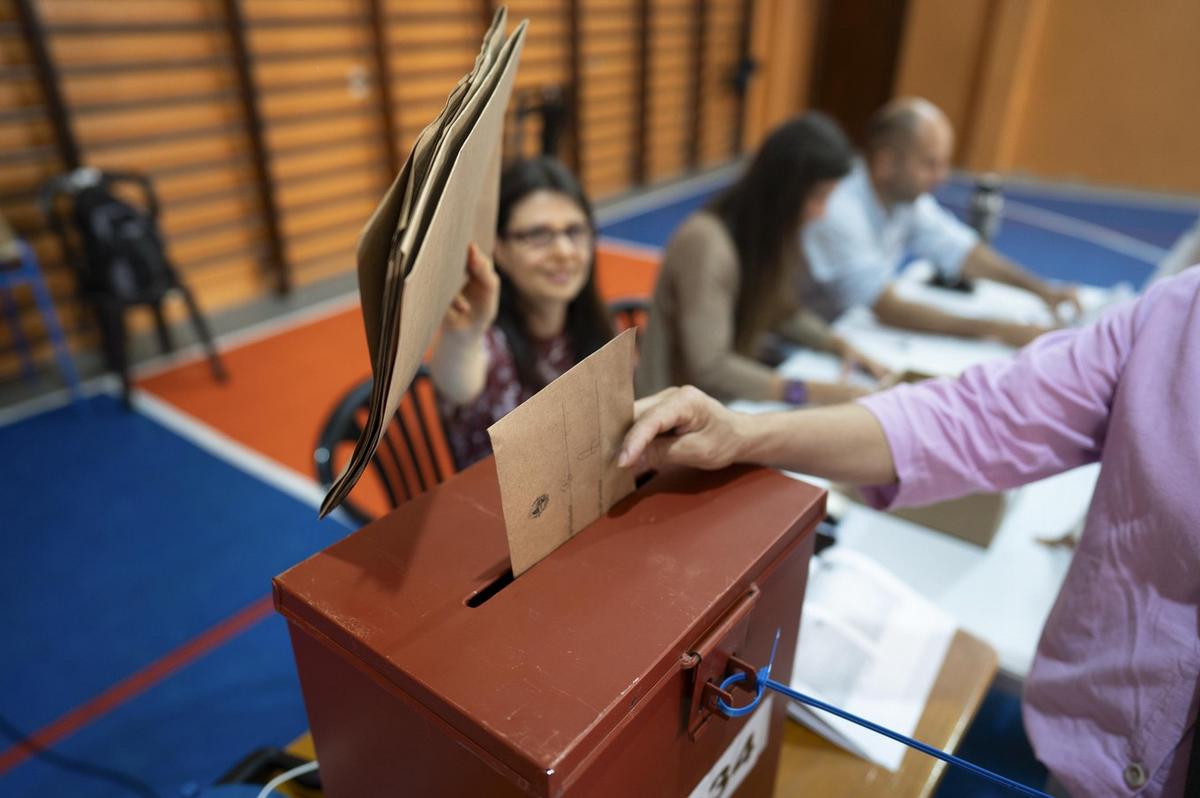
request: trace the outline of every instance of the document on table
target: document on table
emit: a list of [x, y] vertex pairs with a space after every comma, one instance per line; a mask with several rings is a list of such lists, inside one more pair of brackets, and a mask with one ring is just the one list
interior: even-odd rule
[[[796, 655], [790, 685], [794, 689], [906, 735], [913, 735], [957, 627], [951, 617], [866, 556], [834, 546], [812, 560]], [[792, 702], [787, 709], [790, 716], [840, 746], [893, 772], [898, 770], [907, 747], [900, 743], [825, 712]]]

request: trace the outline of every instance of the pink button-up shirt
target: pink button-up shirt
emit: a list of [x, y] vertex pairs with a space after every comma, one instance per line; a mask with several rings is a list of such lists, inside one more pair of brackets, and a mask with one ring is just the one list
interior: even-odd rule
[[902, 387], [861, 400], [883, 426], [895, 463], [899, 483], [869, 491], [876, 506], [920, 505], [971, 492], [1009, 488], [1098, 460], [1102, 468], [1082, 536], [1063, 586], [1045, 626], [1024, 694], [1024, 721], [1037, 755], [1074, 796], [1182, 796], [1200, 691], [1200, 265], [1153, 287], [1140, 301], [1123, 306], [1089, 327], [1045, 335], [1010, 359], [970, 368], [960, 378]]

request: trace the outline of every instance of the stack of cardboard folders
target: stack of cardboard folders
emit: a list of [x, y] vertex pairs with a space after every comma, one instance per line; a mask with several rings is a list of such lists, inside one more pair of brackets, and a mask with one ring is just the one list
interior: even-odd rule
[[491, 252], [495, 234], [503, 123], [528, 23], [522, 22], [505, 38], [506, 10], [497, 10], [472, 71], [456, 85], [440, 115], [422, 131], [403, 167], [364, 229], [357, 246], [357, 264], [363, 314], [374, 379], [368, 419], [346, 468], [334, 482], [320, 509], [324, 517], [348, 495], [370, 462], [449, 305], [462, 285], [468, 243], [473, 241], [485, 252]]

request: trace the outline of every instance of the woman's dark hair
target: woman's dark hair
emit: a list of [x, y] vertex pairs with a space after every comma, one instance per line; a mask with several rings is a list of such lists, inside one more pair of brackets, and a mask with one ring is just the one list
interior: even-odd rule
[[735, 350], [749, 355], [770, 320], [765, 311], [780, 289], [784, 247], [788, 238], [797, 234], [804, 206], [818, 184], [844, 177], [851, 170], [853, 151], [850, 143], [833, 119], [819, 112], [810, 112], [782, 124], [765, 139], [747, 170], [736, 182], [709, 204], [708, 209], [724, 223], [733, 241], [740, 263], [740, 287], [735, 314]]
[[[505, 238], [513, 209], [531, 193], [544, 190], [563, 194], [572, 200], [584, 213], [590, 226], [595, 227], [593, 209], [579, 182], [561, 162], [547, 155], [532, 159], [519, 161], [507, 167], [501, 175], [497, 228], [498, 237]], [[581, 360], [606, 344], [613, 334], [611, 322], [595, 288], [595, 249], [593, 243], [586, 282], [567, 308], [565, 330], [576, 359]], [[519, 301], [519, 291], [501, 268], [497, 268], [502, 283], [496, 323], [504, 333], [515, 363], [519, 380], [526, 389], [536, 391], [544, 387], [546, 381], [537, 373], [535, 351]]]

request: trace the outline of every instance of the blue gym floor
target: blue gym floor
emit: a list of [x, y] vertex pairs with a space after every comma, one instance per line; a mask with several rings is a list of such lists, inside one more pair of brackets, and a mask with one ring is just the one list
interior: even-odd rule
[[[43, 412], [0, 427], [0, 496], [5, 506], [0, 564], [0, 626], [5, 654], [0, 660], [0, 714], [27, 732], [70, 727], [51, 747], [59, 753], [134, 775], [165, 796], [196, 796], [248, 752], [262, 745], [284, 746], [307, 728], [285, 626], [264, 604], [272, 576], [347, 533], [336, 520], [317, 521], [314, 508], [201, 448], [146, 416], [126, 411], [104, 394], [79, 404]], [[1168, 247], [1200, 211], [1173, 201], [1089, 198], [1048, 189], [1020, 188], [1005, 193], [1012, 206], [1053, 214], [1053, 226], [1006, 219], [996, 243], [999, 249], [1047, 276], [1099, 285], [1127, 282], [1138, 288], [1153, 268], [1154, 254]], [[1023, 735], [1017, 699], [993, 691], [959, 752], [978, 763], [1035, 786], [1045, 778]], [[131, 795], [130, 790], [53, 767], [0, 739], [0, 795], [10, 798]], [[658, 248], [683, 217], [706, 199], [705, 194], [686, 196], [605, 226], [604, 235]], [[1000, 788], [951, 772], [938, 793], [942, 797], [1004, 795]], [[941, 193], [948, 206], [960, 212], [970, 191], [954, 182]], [[108, 703], [98, 700], [117, 688], [122, 698]], [[1091, 234], [1099, 229], [1117, 233], [1119, 240]]]

